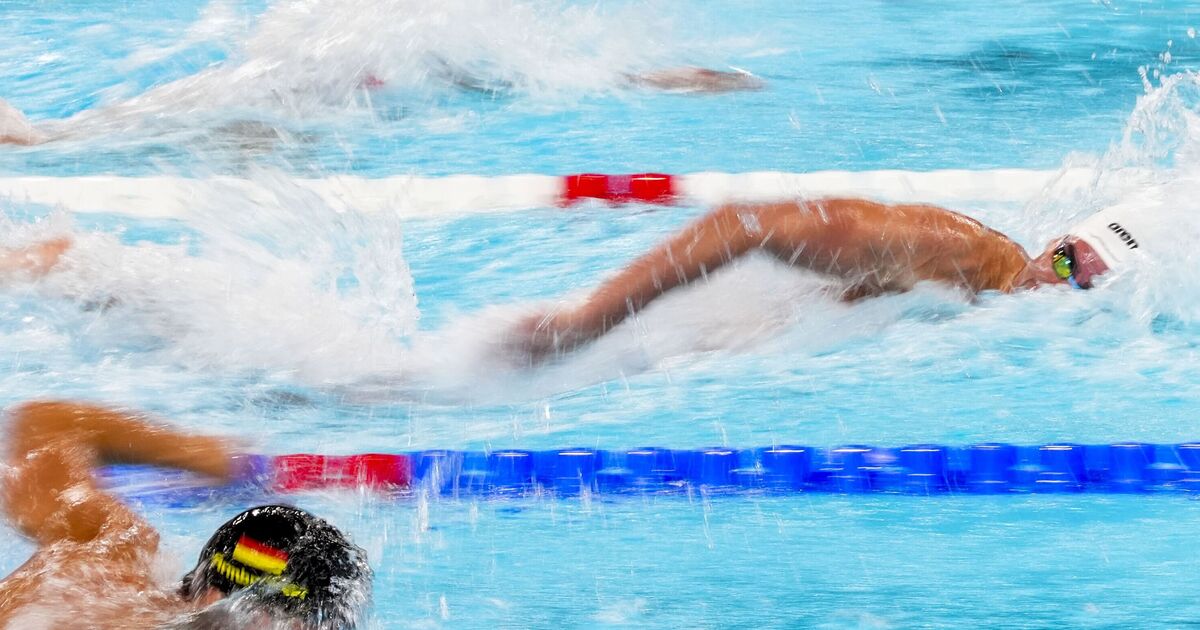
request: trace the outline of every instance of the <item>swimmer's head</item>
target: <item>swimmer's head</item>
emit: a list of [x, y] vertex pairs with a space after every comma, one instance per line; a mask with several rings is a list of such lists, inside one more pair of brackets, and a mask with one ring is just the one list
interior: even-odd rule
[[234, 594], [251, 602], [255, 609], [271, 616], [300, 622], [304, 627], [339, 629], [353, 628], [368, 600], [372, 575], [363, 550], [352, 543], [335, 527], [305, 511], [289, 506], [272, 505], [253, 508], [238, 515], [220, 527], [202, 550], [197, 566], [182, 579], [181, 592], [189, 600], [217, 599]]
[[1066, 284], [1083, 289], [1091, 288], [1097, 277], [1125, 266], [1135, 257], [1147, 230], [1145, 214], [1131, 206], [1115, 206], [1099, 211], [1073, 227], [1065, 235], [1051, 241], [1043, 252], [1029, 263], [1023, 279], [1024, 284]]

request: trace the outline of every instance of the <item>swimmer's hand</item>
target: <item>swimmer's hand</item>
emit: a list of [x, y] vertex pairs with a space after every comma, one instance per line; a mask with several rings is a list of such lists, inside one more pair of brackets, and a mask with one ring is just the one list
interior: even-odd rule
[[554, 356], [573, 351], [599, 336], [579, 323], [574, 311], [568, 310], [558, 312], [540, 313], [524, 318], [512, 330], [508, 345], [515, 355], [528, 361], [529, 365], [539, 365]]
[[765, 88], [765, 82], [751, 73], [742, 70], [720, 71], [697, 67], [679, 67], [627, 76], [628, 80], [635, 85], [670, 91], [706, 93], [759, 90]]
[[68, 238], [63, 237], [48, 240], [28, 247], [4, 251], [0, 249], [0, 276], [22, 274], [34, 278], [40, 278], [54, 269], [58, 264], [62, 256], [71, 246], [73, 242]]

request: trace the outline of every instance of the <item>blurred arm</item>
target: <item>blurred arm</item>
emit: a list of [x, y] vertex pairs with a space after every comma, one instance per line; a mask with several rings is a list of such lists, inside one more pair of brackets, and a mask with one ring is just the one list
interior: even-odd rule
[[133, 528], [144, 524], [132, 510], [97, 486], [91, 474], [94, 468], [105, 463], [141, 463], [185, 469], [227, 481], [233, 474], [232, 450], [222, 439], [181, 433], [151, 422], [140, 416], [96, 406], [66, 402], [36, 402], [24, 404], [12, 411], [8, 437], [8, 464], [13, 468], [3, 481], [3, 497], [9, 520], [21, 531], [43, 546], [64, 540], [80, 543], [94, 540], [108, 527]]

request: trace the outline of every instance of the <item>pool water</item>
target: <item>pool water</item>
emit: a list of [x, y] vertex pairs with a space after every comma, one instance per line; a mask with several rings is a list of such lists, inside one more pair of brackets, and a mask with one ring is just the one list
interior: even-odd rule
[[[1200, 52], [1193, 28], [1199, 9], [1185, 2], [1041, 2], [1035, 8], [1017, 0], [947, 6], [943, 3], [650, 2], [585, 3], [454, 0], [432, 8], [417, 0], [280, 2], [260, 18], [261, 2], [183, 0], [165, 8], [152, 3], [77, 3], [70, 12], [52, 12], [33, 2], [6, 1], [0, 33], [11, 52], [0, 64], [0, 94], [37, 119], [59, 119], [84, 112], [80, 126], [108, 130], [103, 136], [2, 156], [3, 171], [50, 174], [237, 171], [250, 163], [274, 162], [310, 173], [353, 171], [367, 175], [661, 170], [666, 172], [774, 170], [1056, 167], [1070, 151], [1101, 152], [1118, 132], [1143, 86], [1139, 67], [1150, 77], [1193, 68]], [[769, 90], [710, 99], [634, 93], [615, 88], [618, 73], [682, 64], [743, 67], [767, 79]], [[503, 95], [462, 94], [438, 78], [435, 57], [516, 88]], [[393, 86], [371, 93], [357, 88], [365, 71]], [[93, 110], [141, 98], [100, 116]]]
[[[1197, 9], [1185, 3], [909, 3], [669, 2], [608, 4], [450, 1], [394, 2], [90, 4], [58, 9], [31, 2], [0, 2], [0, 37], [15, 51], [0, 61], [0, 94], [37, 120], [64, 119], [73, 136], [42, 147], [0, 150], [0, 175], [242, 175], [273, 192], [273, 201], [251, 200], [218, 187], [195, 199], [188, 221], [135, 219], [113, 212], [72, 217], [16, 199], [5, 201], [0, 245], [70, 230], [81, 236], [70, 268], [38, 285], [13, 284], [0, 294], [0, 405], [35, 397], [75, 397], [141, 407], [189, 427], [244, 436], [263, 452], [344, 453], [432, 448], [511, 448], [903, 443], [1178, 441], [1197, 439], [1199, 287], [1191, 238], [1200, 235], [1196, 214]], [[1196, 620], [1193, 530], [1200, 522], [1197, 503], [1186, 496], [702, 496], [393, 500], [354, 492], [294, 497], [346, 527], [369, 552], [378, 577], [373, 627], [613, 626], [712, 627], [1180, 626]], [[932, 287], [849, 306], [827, 300], [820, 281], [753, 258], [660, 302], [601, 342], [547, 365], [529, 369], [506, 353], [503, 332], [528, 314], [584, 291], [705, 208], [589, 207], [418, 218], [337, 213], [294, 183], [298, 176], [601, 171], [1043, 169], [1082, 165], [1100, 173], [1085, 194], [1048, 190], [1018, 204], [986, 193], [959, 206], [1035, 251], [1073, 219], [1111, 201], [1161, 200], [1181, 243], [1094, 291], [967, 297]], [[769, 81], [765, 91], [710, 97], [621, 89], [621, 72], [687, 63], [744, 67]], [[189, 559], [215, 525], [240, 508], [220, 503], [189, 509], [146, 508], [170, 549]], [[505, 94], [461, 94], [429, 70], [438, 57], [514, 86]], [[18, 566], [31, 548], [16, 542], [0, 553], [0, 571]], [[356, 79], [366, 69], [388, 80], [386, 89], [368, 93]]]

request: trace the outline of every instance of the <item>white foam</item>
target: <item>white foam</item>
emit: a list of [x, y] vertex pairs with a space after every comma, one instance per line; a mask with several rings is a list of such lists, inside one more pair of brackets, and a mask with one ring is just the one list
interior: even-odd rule
[[50, 297], [74, 300], [98, 315], [85, 336], [103, 345], [156, 352], [169, 362], [208, 368], [292, 373], [305, 382], [337, 383], [392, 369], [401, 363], [405, 350], [400, 341], [415, 327], [417, 315], [412, 279], [403, 255], [399, 222], [390, 214], [347, 214], [331, 209], [309, 190], [293, 185], [286, 176], [261, 172], [255, 177], [257, 197], [244, 196], [240, 187], [213, 188], [194, 200], [188, 224], [201, 238], [176, 245], [124, 244], [111, 234], [74, 230], [64, 218], [25, 225], [4, 219], [4, 245], [17, 245], [60, 234], [70, 234], [74, 244], [55, 271], [29, 288]]

